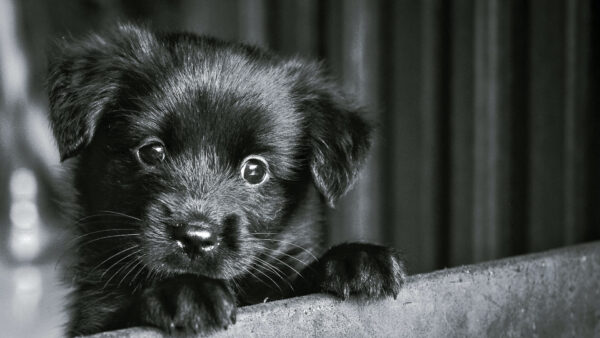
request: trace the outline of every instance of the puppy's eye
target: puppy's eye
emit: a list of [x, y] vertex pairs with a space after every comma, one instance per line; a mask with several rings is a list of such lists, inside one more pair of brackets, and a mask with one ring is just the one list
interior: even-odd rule
[[157, 141], [155, 141], [145, 145], [141, 147], [137, 150], [137, 156], [140, 162], [144, 164], [149, 166], [153, 166], [158, 164], [162, 162], [165, 158], [165, 148], [163, 144]]
[[268, 165], [265, 159], [259, 156], [253, 156], [246, 157], [241, 167], [241, 176], [248, 184], [253, 185], [258, 185], [263, 184], [267, 180], [269, 176], [268, 169]]

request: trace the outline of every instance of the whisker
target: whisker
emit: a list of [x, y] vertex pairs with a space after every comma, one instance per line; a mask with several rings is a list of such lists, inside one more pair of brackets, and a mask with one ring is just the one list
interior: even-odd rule
[[136, 263], [136, 260], [131, 260], [131, 261], [123, 265], [117, 270], [113, 273], [111, 277], [106, 281], [103, 287], [103, 289], [110, 284], [110, 281], [115, 277], [123, 270], [125, 269], [126, 270], [134, 264]]
[[[140, 257], [140, 262], [142, 262], [142, 266], [141, 266], [139, 270], [132, 278], [132, 282], [134, 282], [143, 270], [148, 268], [146, 264], [144, 263], [143, 262], [143, 261]], [[130, 284], [131, 286], [131, 281]]]
[[140, 248], [139, 250], [132, 252], [125, 256], [120, 259], [114, 263], [107, 269], [101, 274], [100, 279], [102, 279], [108, 271], [109, 271], [115, 266], [122, 261], [128, 258], [129, 257], [133, 256], [133, 255], [142, 251]]
[[[259, 248], [274, 255], [276, 255], [280, 254], [295, 260], [303, 266], [309, 266], [309, 263], [302, 260], [293, 255], [287, 253], [279, 249], [280, 248], [274, 249], [264, 245], [259, 240], [257, 241], [253, 241], [253, 244], [258, 246], [258, 248]], [[280, 258], [276, 256], [274, 257], [272, 257], [272, 258], [280, 260]], [[284, 260], [280, 262], [284, 263]]]
[[132, 247], [128, 247], [120, 251], [104, 260], [100, 263], [95, 266], [90, 272], [90, 273], [95, 271], [98, 268], [111, 259], [123, 253], [133, 249], [137, 248], [137, 246], [130, 246]]
[[133, 233], [131, 234], [122, 234], [106, 236], [100, 237], [80, 244], [81, 247], [85, 246], [98, 241], [107, 239], [123, 237], [138, 237], [141, 235], [137, 233]]
[[[252, 262], [250, 259], [244, 258], [240, 261], [245, 264], [248, 264], [248, 266], [244, 268], [245, 272], [249, 273], [250, 275], [258, 281], [265, 285], [266, 287], [271, 288], [271, 286], [265, 281], [261, 278], [256, 275], [251, 271], [250, 266], [253, 266]], [[258, 272], [259, 272], [264, 276], [268, 278], [279, 288], [277, 283], [276, 283], [262, 272], [259, 270], [254, 270]], [[281, 288], [280, 291], [282, 292]]]
[[[263, 275], [271, 281], [279, 290], [282, 295], [283, 291], [279, 285], [279, 284], [274, 281], [268, 274], [261, 270], [262, 269], [269, 269], [269, 267], [263, 264], [261, 264], [261, 261], [264, 262], [266, 261], [260, 259], [256, 257], [253, 265], [255, 268], [254, 272], [255, 271]], [[283, 281], [288, 281], [283, 277], [281, 277], [276, 271], [274, 272], [271, 268], [270, 270], [272, 273], [273, 271], [275, 275]]]
[[286, 276], [287, 277], [280, 269], [266, 261], [258, 257], [255, 257], [254, 259], [259, 262], [266, 268], [270, 271], [274, 273], [275, 275], [283, 280], [286, 280]]
[[[255, 272], [259, 273], [265, 277], [275, 285], [279, 290], [281, 294], [283, 294], [283, 290], [281, 288], [278, 283], [277, 283], [267, 274], [261, 270], [260, 269], [259, 267], [256, 267]], [[270, 286], [269, 287], [270, 289]]]
[[143, 221], [143, 220], [137, 217], [120, 212], [109, 210], [102, 210], [99, 212], [101, 212], [118, 216], [120, 216], [136, 220], [137, 221]]
[[103, 217], [112, 217], [125, 218], [132, 219], [136, 221], [142, 221], [141, 219], [133, 216], [113, 211], [105, 210], [94, 214], [79, 218], [79, 219], [75, 220], [74, 224], [77, 225], [82, 223], [91, 219]]
[[131, 231], [135, 229], [131, 229], [105, 229], [92, 232], [77, 236], [71, 239], [65, 243], [64, 249], [57, 259], [55, 265], [55, 269], [65, 256], [72, 248], [76, 245], [80, 247], [89, 243], [77, 243], [77, 241], [83, 238], [100, 233], [108, 232]]
[[[290, 265], [284, 261], [280, 258], [274, 255], [275, 254], [270, 254], [269, 251], [262, 252], [269, 258], [286, 266], [290, 269], [296, 274], [302, 278], [304, 278], [300, 272]], [[269, 249], [265, 248], [263, 249], [267, 250]]]
[[138, 260], [137, 264], [133, 265], [129, 270], [122, 278], [117, 285], [118, 288], [125, 280], [127, 276], [137, 268], [141, 264], [143, 264], [144, 263], [140, 260]]
[[259, 241], [253, 241], [253, 245], [262, 250], [261, 255], [265, 255], [266, 257], [283, 264], [295, 272], [300, 275], [296, 269], [291, 266], [283, 260], [277, 256], [279, 254], [284, 255], [293, 259], [306, 266], [308, 264], [301, 260], [278, 249], [273, 249], [269, 247], [264, 245]]
[[128, 229], [116, 228], [99, 230], [84, 234], [75, 237], [71, 239], [67, 242], [67, 244], [71, 244], [73, 243], [70, 243], [78, 240], [95, 234], [115, 231], [113, 232], [126, 231], [131, 231], [135, 229], [133, 227]]
[[288, 241], [275, 239], [267, 238], [262, 238], [259, 240], [267, 241], [271, 241], [278, 242], [290, 245], [298, 248], [304, 251], [310, 255], [316, 260], [318, 260], [318, 259], [312, 252], [305, 248], [299, 245]]

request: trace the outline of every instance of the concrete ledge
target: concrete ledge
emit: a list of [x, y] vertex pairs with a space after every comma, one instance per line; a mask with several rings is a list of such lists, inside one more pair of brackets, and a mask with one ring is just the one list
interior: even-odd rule
[[[600, 337], [600, 241], [536, 254], [516, 257], [475, 265], [443, 270], [427, 274], [411, 276], [396, 300], [388, 300], [366, 304], [349, 301], [344, 302], [326, 295], [313, 295], [251, 306], [239, 309], [237, 324], [214, 337], [378, 337], [383, 336], [406, 337], [465, 337], [499, 336], [504, 337]], [[100, 334], [93, 337], [163, 337], [159, 331], [146, 328], [134, 328]]]

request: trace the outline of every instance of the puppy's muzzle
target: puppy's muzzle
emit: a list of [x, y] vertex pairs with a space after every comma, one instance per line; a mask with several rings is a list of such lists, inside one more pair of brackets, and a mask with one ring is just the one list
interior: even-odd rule
[[182, 223], [178, 223], [172, 230], [173, 239], [174, 239], [179, 247], [192, 259], [198, 256], [213, 250], [220, 244], [219, 227], [206, 221], [197, 220]]

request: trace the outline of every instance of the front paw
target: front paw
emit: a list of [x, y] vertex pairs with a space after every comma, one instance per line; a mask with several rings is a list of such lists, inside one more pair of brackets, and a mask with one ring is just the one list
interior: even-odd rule
[[171, 334], [187, 335], [200, 333], [205, 334], [225, 329], [236, 321], [236, 308], [235, 297], [225, 282], [220, 280], [216, 280], [187, 275], [171, 278], [143, 291], [141, 302], [142, 307], [141, 311], [142, 323], [157, 327]]
[[355, 295], [370, 298], [396, 297], [406, 276], [404, 265], [396, 252], [390, 248], [371, 244], [359, 243], [346, 243], [331, 248], [321, 259], [321, 290], [335, 294], [346, 299], [351, 295]]

